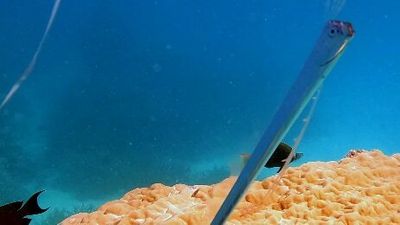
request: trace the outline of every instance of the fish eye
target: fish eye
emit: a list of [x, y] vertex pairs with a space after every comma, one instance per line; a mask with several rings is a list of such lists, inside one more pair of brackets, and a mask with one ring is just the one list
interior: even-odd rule
[[333, 37], [334, 36], [338, 33], [339, 33], [338, 29], [334, 27], [332, 27], [329, 31], [329, 36]]

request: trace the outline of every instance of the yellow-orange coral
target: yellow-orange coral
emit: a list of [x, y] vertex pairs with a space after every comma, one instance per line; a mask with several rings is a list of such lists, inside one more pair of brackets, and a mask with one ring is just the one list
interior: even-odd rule
[[[322, 162], [308, 163], [296, 168], [289, 168], [278, 185], [274, 185], [274, 178], [254, 182], [248, 192], [233, 212], [226, 224], [339, 224], [366, 224], [377, 225], [400, 224], [400, 153], [389, 157], [377, 150], [373, 151], [350, 151], [346, 158], [338, 162]], [[234, 182], [235, 178], [231, 177], [215, 185], [209, 186], [204, 185], [190, 186], [180, 184], [170, 187], [159, 184], [155, 184], [148, 188], [136, 189], [126, 194], [122, 199], [105, 204], [95, 212], [77, 214], [63, 221], [61, 225], [72, 225], [95, 224], [104, 225], [163, 224], [178, 225], [209, 224]]]

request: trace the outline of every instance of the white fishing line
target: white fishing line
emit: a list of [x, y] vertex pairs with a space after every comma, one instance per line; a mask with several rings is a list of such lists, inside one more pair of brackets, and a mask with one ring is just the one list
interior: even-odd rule
[[55, 0], [50, 17], [47, 24], [45, 31], [33, 56], [29, 64], [25, 69], [21, 76], [20, 77], [15, 83], [5, 97], [1, 103], [0, 107], [0, 111], [6, 105], [20, 87], [25, 80], [30, 76], [36, 64], [37, 59], [41, 51], [43, 45], [46, 39], [51, 28], [56, 15], [58, 11], [61, 0]]

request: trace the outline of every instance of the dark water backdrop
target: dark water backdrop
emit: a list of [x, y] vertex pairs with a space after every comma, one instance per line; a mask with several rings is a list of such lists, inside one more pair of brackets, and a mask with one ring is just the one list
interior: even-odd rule
[[[105, 201], [117, 197], [131, 189], [159, 182], [171, 185], [180, 182], [191, 184], [217, 182], [230, 175], [230, 165], [239, 159], [239, 153], [251, 151], [303, 64], [327, 19], [332, 17], [352, 21], [356, 30], [356, 36], [326, 82], [314, 117], [300, 149], [305, 155], [298, 164], [310, 161], [340, 159], [351, 148], [381, 149], [388, 154], [399, 152], [400, 142], [398, 131], [400, 127], [399, 112], [400, 58], [399, 1], [323, 0], [301, 1], [231, 0], [227, 1], [181, 0], [150, 1], [122, 0], [63, 0], [58, 14], [33, 74], [0, 114], [0, 203], [25, 198], [38, 189], [51, 190], [45, 200], [52, 208], [74, 207], [71, 202]], [[0, 0], [0, 97], [4, 96], [29, 62], [45, 28], [53, 2], [49, 0]], [[286, 140], [291, 144], [298, 131], [296, 127]]]

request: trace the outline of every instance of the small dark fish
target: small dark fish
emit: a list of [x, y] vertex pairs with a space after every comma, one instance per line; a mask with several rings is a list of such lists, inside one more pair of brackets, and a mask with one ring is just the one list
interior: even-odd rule
[[[285, 161], [291, 152], [292, 150], [292, 148], [288, 145], [282, 142], [281, 142], [270, 158], [264, 166], [268, 168], [279, 167], [278, 173], [280, 172], [285, 163]], [[302, 157], [303, 155], [303, 153], [295, 153], [295, 154], [290, 163]]]
[[44, 191], [39, 191], [31, 196], [26, 202], [27, 203], [23, 204], [23, 201], [18, 201], [1, 206], [0, 207], [0, 224], [13, 225], [27, 225], [31, 222], [31, 218], [25, 218], [26, 216], [31, 215], [40, 214], [48, 210], [48, 208], [46, 209], [42, 209], [38, 204], [38, 196]]
[[[279, 169], [277, 173], [279, 173], [283, 167], [285, 163], [285, 161], [293, 149], [288, 145], [282, 142], [281, 142], [275, 150], [271, 157], [270, 158], [267, 162], [264, 167], [268, 168], [279, 167]], [[250, 154], [242, 154], [241, 157], [245, 164], [248, 160], [250, 158]], [[291, 161], [292, 162], [302, 157], [304, 153], [296, 153]]]

